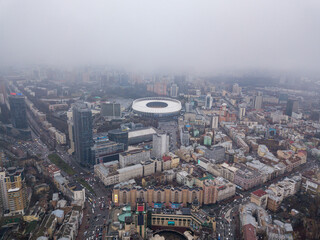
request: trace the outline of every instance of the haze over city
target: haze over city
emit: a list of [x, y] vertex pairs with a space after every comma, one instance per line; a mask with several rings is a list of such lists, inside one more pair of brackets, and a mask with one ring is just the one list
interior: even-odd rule
[[26, 1], [0, 0], [0, 240], [274, 240], [291, 240], [320, 239], [320, 8], [320, 0], [197, 0], [113, 0], [32, 0]]
[[84, 1], [80, 0], [62, 1], [0, 1], [0, 22], [1, 36], [0, 40], [1, 66], [20, 64], [45, 64], [70, 66], [87, 65], [111, 65], [141, 71], [163, 70], [176, 71], [193, 71], [203, 73], [214, 73], [226, 70], [252, 70], [256, 69], [294, 71], [318, 71], [320, 59], [320, 2], [316, 0], [306, 1], [287, 0], [281, 1], [238, 1], [234, 0], [226, 1], [146, 1], [142, 0], [132, 1]]

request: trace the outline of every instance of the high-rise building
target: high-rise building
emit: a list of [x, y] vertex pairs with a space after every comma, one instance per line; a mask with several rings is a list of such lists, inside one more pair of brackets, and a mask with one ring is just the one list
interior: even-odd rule
[[212, 105], [213, 98], [212, 98], [211, 94], [207, 94], [205, 101], [205, 108], [207, 109], [211, 109]]
[[294, 99], [288, 99], [286, 107], [286, 115], [291, 116], [292, 116], [292, 114], [293, 112], [297, 113], [298, 111], [298, 100]]
[[254, 107], [257, 111], [258, 110], [262, 109], [262, 107], [263, 97], [261, 91], [260, 93], [259, 91], [257, 96], [255, 96]]
[[320, 111], [318, 110], [312, 110], [310, 117], [311, 120], [316, 121], [320, 121]]
[[232, 88], [232, 92], [233, 94], [238, 95], [241, 93], [241, 87], [236, 83], [235, 83]]
[[74, 132], [73, 125], [74, 127], [73, 120], [73, 111], [71, 110], [70, 109], [67, 113], [67, 118], [68, 118], [67, 122], [68, 126], [69, 142], [70, 143], [69, 147], [68, 152], [70, 155], [74, 153], [75, 149], [74, 136]]
[[166, 82], [157, 82], [155, 83], [154, 84], [154, 92], [158, 95], [162, 96], [166, 96], [167, 94], [167, 86]]
[[206, 135], [205, 137], [204, 135], [204, 145], [207, 146], [211, 146], [212, 142], [212, 137], [210, 135]]
[[192, 104], [188, 102], [186, 102], [185, 105], [185, 109], [187, 113], [188, 113], [192, 112], [193, 108]]
[[189, 146], [189, 143], [190, 135], [188, 131], [189, 130], [187, 130], [183, 128], [181, 128], [180, 131], [180, 137], [181, 145], [185, 146]]
[[218, 115], [214, 115], [211, 117], [211, 121], [210, 124], [212, 129], [217, 129], [218, 127], [219, 120], [219, 116]]
[[7, 209], [8, 211], [8, 200], [6, 184], [5, 180], [6, 174], [5, 175], [5, 170], [1, 168], [0, 171], [0, 212], [4, 213]]
[[242, 120], [246, 113], [246, 109], [244, 105], [240, 105], [239, 108], [239, 119]]
[[179, 86], [178, 88], [177, 84], [172, 84], [170, 90], [170, 96], [174, 98], [175, 98], [178, 96], [178, 92]]
[[168, 135], [165, 133], [161, 134], [154, 134], [153, 137], [153, 147], [151, 152], [151, 156], [160, 159], [165, 153], [169, 152], [169, 135]]
[[101, 108], [101, 115], [105, 117], [114, 119], [115, 118], [120, 118], [121, 116], [121, 107], [119, 103], [102, 103]]
[[9, 167], [5, 172], [1, 171], [0, 178], [1, 190], [2, 206], [5, 214], [13, 215], [20, 214], [24, 214], [24, 212], [27, 207], [27, 200], [28, 202], [27, 191], [25, 181], [24, 170], [23, 168]]
[[76, 158], [79, 163], [84, 166], [90, 166], [94, 164], [94, 159], [92, 159], [91, 147], [93, 146], [92, 125], [92, 113], [90, 109], [83, 103], [77, 102], [79, 103], [74, 104], [73, 108], [74, 136], [75, 148]]
[[9, 97], [9, 101], [11, 117], [13, 127], [17, 128], [18, 129], [24, 129], [28, 128], [27, 118], [26, 113], [26, 109], [25, 98], [22, 94], [18, 93], [11, 93]]

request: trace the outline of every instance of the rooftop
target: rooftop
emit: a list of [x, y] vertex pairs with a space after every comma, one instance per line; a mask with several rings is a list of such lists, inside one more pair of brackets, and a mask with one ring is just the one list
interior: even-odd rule
[[263, 196], [267, 194], [264, 190], [260, 189], [257, 190], [251, 193], [259, 197]]
[[130, 171], [138, 169], [142, 169], [144, 167], [140, 164], [134, 164], [136, 165], [126, 167], [121, 169], [116, 170], [120, 173], [118, 174], [124, 173], [128, 171]]

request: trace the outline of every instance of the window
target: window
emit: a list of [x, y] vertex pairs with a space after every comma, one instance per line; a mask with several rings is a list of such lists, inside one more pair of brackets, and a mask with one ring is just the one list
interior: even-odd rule
[[194, 190], [192, 193], [192, 201], [194, 201], [196, 197], [196, 192]]
[[157, 194], [157, 202], [159, 202], [160, 204], [161, 200], [161, 193], [160, 190]]
[[126, 192], [123, 192], [123, 203], [127, 203], [127, 199]]
[[175, 194], [174, 202], [177, 203], [179, 202], [179, 198], [178, 191], [176, 191]]

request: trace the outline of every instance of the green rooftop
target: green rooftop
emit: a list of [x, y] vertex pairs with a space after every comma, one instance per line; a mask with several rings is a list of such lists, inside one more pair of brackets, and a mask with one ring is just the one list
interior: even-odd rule
[[123, 213], [118, 216], [118, 217], [119, 222], [123, 222], [121, 223], [125, 222], [125, 218], [127, 217], [131, 217], [131, 212], [125, 212], [127, 213]]
[[199, 178], [200, 181], [205, 181], [203, 180], [209, 179], [213, 180], [216, 178], [214, 177], [210, 174], [209, 174], [205, 177]]
[[126, 206], [122, 208], [123, 212], [131, 212], [131, 206]]

